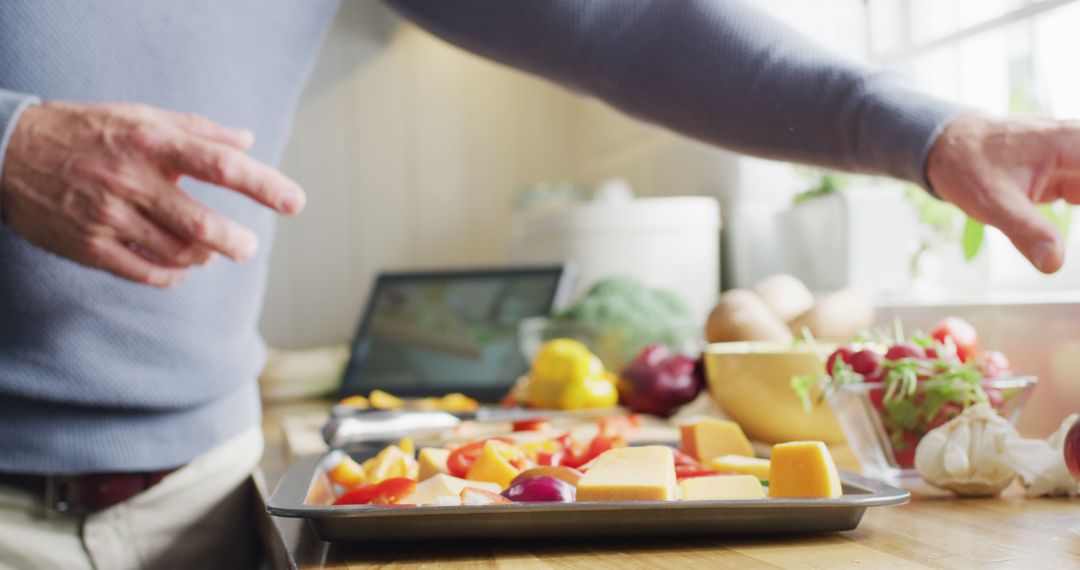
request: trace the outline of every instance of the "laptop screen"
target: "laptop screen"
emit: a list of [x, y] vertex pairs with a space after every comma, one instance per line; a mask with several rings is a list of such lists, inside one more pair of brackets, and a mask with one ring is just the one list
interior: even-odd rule
[[566, 288], [562, 286], [564, 271], [562, 267], [531, 268], [382, 274], [377, 279], [361, 322], [341, 388], [341, 395], [365, 394], [376, 388], [407, 396], [429, 396], [461, 391], [483, 400], [498, 400], [528, 367], [519, 347], [518, 326], [524, 318], [548, 315]]

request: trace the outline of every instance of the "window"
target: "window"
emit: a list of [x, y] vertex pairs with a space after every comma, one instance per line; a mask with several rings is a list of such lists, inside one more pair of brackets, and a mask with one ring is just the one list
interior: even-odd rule
[[[867, 44], [873, 61], [909, 76], [921, 90], [998, 115], [1027, 116], [1048, 116], [1061, 119], [1080, 119], [1080, 75], [1074, 62], [1080, 47], [1080, 0], [867, 0]], [[992, 290], [1080, 290], [1080, 231], [1071, 231], [1066, 265], [1061, 274], [1046, 278], [1025, 265], [1003, 236], [995, 231], [989, 236], [980, 261], [963, 269], [967, 281], [989, 283]]]

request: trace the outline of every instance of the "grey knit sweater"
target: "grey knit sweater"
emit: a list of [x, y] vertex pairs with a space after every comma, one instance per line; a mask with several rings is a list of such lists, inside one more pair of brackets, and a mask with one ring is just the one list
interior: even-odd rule
[[[233, 193], [184, 179], [183, 187], [198, 199], [255, 230], [264, 246], [256, 258], [240, 266], [224, 261], [196, 270], [188, 281], [167, 291], [139, 286], [45, 253], [0, 225], [0, 471], [59, 473], [155, 469], [179, 465], [258, 421], [257, 375], [265, 352], [256, 328], [274, 225], [272, 213]], [[603, 99], [629, 113], [712, 143], [758, 155], [886, 174], [921, 183], [927, 146], [958, 109], [914, 92], [890, 78], [823, 52], [786, 28], [736, 0], [674, 0], [399, 0], [391, 2], [402, 14], [451, 42]], [[109, 0], [89, 3], [60, 0], [3, 0], [0, 11], [0, 158], [22, 107], [40, 100], [131, 101], [200, 114], [228, 125], [250, 127], [257, 135], [253, 156], [274, 164], [283, 148], [296, 102], [337, 6], [337, 0]]]

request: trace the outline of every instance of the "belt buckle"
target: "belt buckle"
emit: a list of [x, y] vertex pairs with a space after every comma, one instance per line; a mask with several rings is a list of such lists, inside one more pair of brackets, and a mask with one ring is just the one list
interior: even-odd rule
[[45, 476], [44, 503], [44, 514], [45, 518], [57, 518], [63, 516], [72, 512], [73, 506], [69, 500], [68, 494], [69, 486], [69, 478], [64, 476]]

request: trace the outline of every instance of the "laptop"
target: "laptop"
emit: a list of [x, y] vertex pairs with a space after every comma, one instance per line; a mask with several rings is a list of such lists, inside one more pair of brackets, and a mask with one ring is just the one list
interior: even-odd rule
[[343, 397], [379, 389], [405, 397], [438, 396], [458, 391], [481, 401], [494, 402], [503, 397], [518, 377], [527, 371], [528, 365], [520, 350], [518, 327], [523, 318], [550, 315], [553, 309], [565, 306], [572, 288], [571, 277], [566, 265], [434, 271], [392, 272], [378, 274], [361, 318], [339, 393]]

